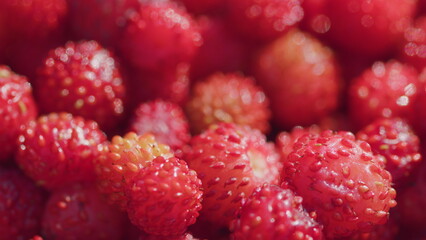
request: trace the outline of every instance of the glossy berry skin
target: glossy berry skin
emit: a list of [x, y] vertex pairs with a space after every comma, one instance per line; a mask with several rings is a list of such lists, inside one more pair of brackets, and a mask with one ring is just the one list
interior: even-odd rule
[[95, 159], [95, 169], [97, 176], [99, 191], [108, 197], [108, 202], [119, 206], [123, 210], [125, 210], [127, 206], [128, 198], [125, 191], [126, 187], [135, 175], [143, 169], [146, 164], [155, 158], [160, 156], [168, 158], [173, 156], [169, 147], [169, 146], [157, 143], [153, 135], [147, 134], [139, 136], [135, 132], [131, 132], [122, 137], [118, 136], [114, 136], [110, 144], [105, 148], [97, 159]]
[[415, 116], [414, 104], [418, 95], [420, 86], [417, 72], [411, 67], [395, 61], [391, 61], [386, 63], [382, 62], [376, 62], [370, 69], [366, 69], [360, 76], [353, 80], [349, 88], [348, 98], [349, 106], [348, 105], [351, 121], [356, 127], [360, 128], [365, 126], [378, 118], [385, 117], [400, 117], [411, 121]]
[[199, 214], [202, 199], [201, 182], [195, 171], [189, 169], [187, 163], [184, 161], [173, 157], [166, 159], [160, 156], [147, 163], [145, 167], [135, 175], [126, 190], [129, 197], [127, 212], [132, 223], [146, 232], [150, 234], [165, 236], [178, 236], [185, 233], [187, 227], [195, 222]]
[[200, 82], [197, 82], [193, 88], [192, 94], [186, 106], [186, 111], [193, 133], [199, 133], [206, 129], [212, 124], [223, 122], [228, 122], [240, 125], [246, 125], [264, 132], [268, 132], [269, 128], [269, 120], [270, 116], [269, 105], [269, 101], [260, 87], [256, 86], [253, 79], [236, 74], [227, 74], [217, 73]]
[[413, 66], [417, 68], [418, 71], [422, 71], [426, 66], [426, 17], [422, 17], [417, 19], [413, 25], [405, 31], [404, 36], [404, 41], [401, 46], [401, 56], [404, 61]]
[[200, 218], [211, 222], [218, 226], [228, 226], [231, 220], [235, 218], [238, 211], [241, 207], [243, 202], [252, 192], [256, 187], [266, 183], [277, 184], [282, 165], [279, 161], [279, 158], [273, 145], [266, 142], [266, 138], [257, 130], [226, 123], [222, 123], [217, 125], [213, 125], [203, 133], [194, 137], [191, 141], [191, 150], [186, 159], [191, 169], [195, 170], [202, 182], [204, 193], [203, 208], [201, 212]]
[[190, 233], [184, 233], [183, 235], [177, 236], [167, 236], [151, 235], [143, 233], [138, 239], [139, 240], [198, 240], [198, 238], [196, 238]]
[[37, 79], [35, 92], [39, 106], [44, 113], [64, 111], [96, 121], [104, 130], [111, 130], [116, 126], [123, 114], [124, 108], [125, 88], [118, 67], [117, 62], [109, 51], [103, 48], [95, 41], [77, 43], [73, 42], [68, 42], [65, 46], [57, 48], [51, 51], [40, 68]]
[[260, 41], [271, 41], [284, 34], [295, 25], [303, 18], [303, 11], [300, 0], [229, 0], [227, 2], [229, 22], [233, 24], [231, 25], [246, 38], [251, 40]]
[[306, 135], [301, 137], [294, 146], [294, 150], [289, 156], [284, 165], [283, 185], [287, 185], [294, 189], [295, 193], [303, 197], [305, 206], [308, 211], [315, 211], [318, 216], [317, 221], [324, 225], [324, 232], [327, 238], [347, 237], [355, 233], [371, 231], [375, 225], [384, 224], [387, 220], [389, 213], [389, 209], [396, 205], [396, 192], [391, 186], [391, 174], [383, 168], [383, 159], [372, 154], [370, 147], [366, 142], [355, 140], [355, 136], [351, 133], [347, 132], [334, 133], [330, 131], [325, 131], [318, 135]]
[[237, 240], [260, 239], [270, 240], [279, 239], [305, 240], [312, 239], [318, 240], [323, 239], [322, 227], [303, 209], [302, 202], [302, 198], [294, 195], [292, 191], [288, 189], [283, 189], [274, 185], [264, 185], [264, 186], [256, 188], [242, 208], [240, 212], [240, 216], [233, 224], [233, 239]]
[[51, 190], [60, 188], [71, 183], [81, 181], [93, 181], [95, 177], [93, 159], [97, 158], [104, 146], [106, 139], [105, 135], [94, 121], [87, 121], [79, 117], [75, 117], [67, 113], [53, 113], [48, 115], [42, 116], [35, 121], [30, 122], [22, 131], [19, 137], [19, 148], [17, 154], [16, 161], [23, 171], [39, 185]]
[[123, 235], [124, 222], [125, 216], [118, 210], [106, 203], [101, 194], [97, 191], [95, 186], [83, 184], [75, 184], [53, 192], [49, 198], [43, 215], [42, 224], [42, 232], [46, 240], [52, 240], [56, 239], [71, 240], [89, 239], [96, 240], [120, 240]]
[[167, 67], [173, 67], [182, 62], [190, 62], [194, 55], [197, 49], [202, 43], [201, 36], [194, 21], [187, 12], [179, 8], [174, 4], [166, 2], [152, 3], [142, 5], [139, 9], [129, 16], [129, 20], [120, 40], [120, 48], [122, 56], [132, 65], [141, 69], [158, 71]]
[[337, 108], [338, 102], [339, 90], [341, 82], [334, 56], [330, 49], [325, 46], [316, 39], [308, 34], [295, 30], [290, 32], [267, 46], [260, 53], [255, 62], [255, 77], [259, 84], [264, 90], [270, 100], [273, 119], [277, 126], [281, 127], [290, 128], [298, 125], [307, 126], [315, 123], [329, 114]]
[[368, 125], [363, 129], [357, 133], [357, 138], [370, 144], [373, 153], [386, 157], [386, 169], [391, 173], [393, 182], [398, 186], [399, 186], [408, 180], [412, 175], [413, 170], [418, 166], [421, 161], [422, 157], [420, 153], [420, 144], [419, 139], [411, 129], [407, 122], [401, 119], [395, 118], [389, 119], [379, 119]]
[[152, 134], [158, 142], [169, 146], [175, 150], [181, 148], [189, 142], [191, 138], [189, 131], [189, 125], [185, 115], [182, 109], [179, 105], [169, 102], [161, 100], [157, 100], [155, 101], [147, 102], [140, 105], [136, 110], [130, 124], [130, 130], [140, 135], [147, 133]]
[[40, 221], [42, 216], [44, 204], [44, 198], [43, 193], [40, 188], [36, 187], [33, 182], [17, 170], [5, 169], [0, 169], [0, 212], [1, 216], [0, 221], [0, 235], [2, 240], [26, 240], [40, 231]]
[[0, 149], [0, 163], [5, 162], [11, 158], [17, 147], [16, 141], [21, 127], [22, 126], [35, 119], [37, 112], [36, 106], [32, 94], [32, 88], [25, 77], [18, 75], [11, 71], [8, 67], [0, 65], [0, 117], [2, 126], [0, 129], [0, 145], [2, 146]]

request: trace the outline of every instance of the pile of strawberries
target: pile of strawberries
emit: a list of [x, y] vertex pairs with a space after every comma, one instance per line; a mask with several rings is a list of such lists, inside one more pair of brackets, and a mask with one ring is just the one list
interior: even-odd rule
[[0, 0], [0, 240], [160, 240], [223, 239], [358, 240], [426, 239], [426, 164], [422, 157], [426, 150], [426, 0]]

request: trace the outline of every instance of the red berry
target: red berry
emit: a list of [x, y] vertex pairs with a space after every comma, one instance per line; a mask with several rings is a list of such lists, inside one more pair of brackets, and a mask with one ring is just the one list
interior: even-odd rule
[[275, 39], [286, 32], [303, 18], [303, 11], [300, 0], [229, 0], [227, 3], [230, 22], [234, 28], [244, 36], [252, 40], [263, 41], [269, 41]]
[[314, 239], [318, 240], [323, 239], [322, 228], [315, 220], [311, 218], [303, 208], [302, 203], [302, 198], [294, 195], [292, 191], [288, 189], [282, 189], [277, 186], [271, 186], [265, 185], [262, 187], [258, 187], [248, 199], [240, 211], [240, 216], [233, 224], [233, 239], [237, 240], [252, 239], [263, 239], [267, 240], [282, 239]]
[[180, 0], [191, 13], [199, 14], [212, 13], [219, 12], [223, 11], [226, 3], [226, 0], [205, 0], [201, 1], [197, 0]]
[[162, 157], [158, 157], [149, 162], [133, 177], [131, 182], [127, 186], [127, 194], [129, 198], [127, 209], [129, 217], [133, 224], [150, 234], [165, 236], [178, 236], [183, 234], [188, 226], [194, 224], [201, 208], [202, 192], [200, 189], [201, 185], [201, 181], [197, 177], [197, 173], [189, 169], [186, 162], [173, 157], [166, 159]]
[[36, 118], [37, 111], [32, 94], [32, 89], [26, 78], [12, 72], [8, 67], [0, 65], [0, 114], [1, 124], [0, 133], [0, 145], [2, 146], [0, 149], [0, 163], [10, 159], [17, 147], [16, 141], [21, 127]]
[[126, 209], [128, 198], [126, 195], [125, 189], [134, 176], [143, 169], [146, 164], [155, 158], [161, 156], [165, 158], [172, 157], [169, 146], [157, 143], [153, 135], [147, 134], [140, 136], [132, 132], [123, 137], [117, 136], [113, 137], [112, 141], [97, 159], [95, 159], [95, 168], [98, 179], [98, 186], [101, 192], [107, 195], [109, 202], [118, 205], [122, 210]]
[[198, 238], [194, 238], [192, 234], [188, 233], [178, 236], [163, 236], [144, 234], [146, 233], [142, 234], [141, 235], [138, 240], [198, 240]]
[[328, 238], [345, 237], [355, 233], [371, 231], [375, 225], [386, 223], [389, 213], [389, 209], [396, 205], [395, 197], [397, 192], [391, 187], [391, 174], [383, 168], [383, 160], [373, 155], [367, 142], [356, 141], [354, 135], [348, 132], [342, 132], [335, 134], [331, 131], [325, 131], [318, 135], [305, 135], [300, 137], [284, 164], [284, 173], [283, 178], [288, 185], [294, 189], [295, 193], [303, 197], [305, 206], [308, 211], [315, 211], [318, 216], [318, 222], [324, 225], [325, 234]]
[[426, 17], [424, 17], [416, 20], [415, 24], [406, 30], [404, 36], [404, 42], [402, 45], [401, 53], [402, 57], [406, 62], [415, 67], [421, 72], [426, 66]]
[[125, 90], [121, 76], [116, 62], [114, 58], [108, 50], [104, 49], [97, 43], [93, 41], [79, 43], [69, 42], [63, 47], [56, 48], [50, 52], [44, 63], [39, 70], [35, 91], [37, 99], [42, 111], [46, 113], [65, 111], [96, 121], [104, 130], [111, 130], [116, 126], [123, 114], [123, 103], [125, 95]]
[[262, 51], [256, 61], [256, 76], [260, 86], [262, 86], [270, 100], [272, 113], [274, 120], [278, 126], [290, 128], [297, 125], [310, 125], [315, 123], [326, 116], [337, 108], [339, 91], [340, 80], [333, 53], [316, 39], [305, 33], [298, 31], [292, 31], [269, 45]]
[[140, 135], [147, 133], [151, 133], [156, 139], [160, 143], [166, 144], [175, 150], [181, 148], [189, 142], [191, 137], [189, 130], [189, 126], [185, 115], [179, 105], [170, 102], [159, 100], [155, 101], [149, 102], [140, 105], [136, 110], [130, 125], [130, 130]]
[[289, 154], [293, 151], [293, 146], [301, 136], [308, 134], [318, 134], [322, 131], [321, 130], [317, 125], [312, 125], [311, 127], [305, 128], [298, 126], [294, 127], [291, 132], [282, 132], [277, 136], [276, 141], [277, 148], [281, 156], [281, 161], [283, 162], [287, 161], [287, 158]]
[[232, 124], [222, 123], [218, 125], [213, 125], [203, 133], [195, 137], [191, 141], [192, 148], [186, 159], [190, 167], [196, 171], [203, 184], [204, 195], [203, 206], [201, 213], [201, 217], [218, 225], [227, 226], [236, 216], [237, 211], [240, 209], [245, 198], [249, 196], [256, 187], [266, 183], [276, 184], [278, 182], [281, 166], [278, 155], [273, 145], [266, 142], [266, 138], [257, 130], [253, 130], [247, 127], [242, 127]]
[[0, 169], [0, 235], [2, 240], [24, 240], [28, 239], [40, 231], [40, 222], [42, 215], [44, 204], [44, 199], [42, 189], [37, 188], [32, 181], [28, 179], [21, 173], [15, 170], [5, 169]]
[[386, 169], [391, 173], [393, 182], [398, 186], [407, 181], [408, 178], [413, 175], [412, 173], [421, 161], [422, 157], [419, 151], [420, 146], [419, 139], [414, 133], [406, 122], [397, 118], [391, 119], [379, 119], [373, 122], [357, 133], [357, 139], [365, 141], [370, 144], [373, 153], [383, 155], [386, 159]]
[[201, 37], [194, 21], [188, 13], [171, 3], [152, 3], [141, 6], [138, 10], [130, 16], [129, 22], [120, 40], [121, 52], [124, 58], [132, 65], [141, 69], [158, 71], [162, 69], [173, 67], [182, 62], [190, 62], [195, 54], [197, 49], [202, 43]]
[[387, 63], [377, 62], [369, 69], [365, 70], [363, 74], [351, 82], [348, 96], [350, 117], [353, 123], [359, 128], [364, 126], [381, 117], [400, 117], [412, 120], [415, 114], [414, 105], [416, 99], [420, 88], [417, 72], [411, 67], [395, 61], [391, 61]]
[[53, 113], [48, 115], [39, 117], [37, 121], [32, 121], [23, 129], [19, 138], [19, 150], [17, 154], [16, 161], [28, 176], [29, 176], [39, 185], [51, 189], [57, 189], [74, 182], [81, 181], [91, 181], [95, 178], [93, 159], [99, 156], [100, 152], [104, 146], [106, 138], [103, 132], [99, 130], [98, 125], [92, 121], [86, 121], [79, 117], [74, 117], [70, 114], [64, 113]]
[[117, 209], [107, 204], [100, 194], [97, 192], [95, 187], [91, 185], [82, 185], [78, 184], [69, 186], [53, 192], [50, 197], [47, 203], [42, 222], [43, 227], [42, 231], [47, 240], [53, 239], [70, 240], [82, 239], [93, 240], [120, 240], [123, 234], [124, 222], [125, 216]]
[[191, 127], [194, 133], [199, 133], [208, 128], [209, 125], [221, 122], [230, 122], [241, 125], [246, 125], [264, 132], [269, 132], [269, 124], [270, 112], [268, 108], [269, 102], [264, 93], [254, 82], [252, 78], [246, 77], [236, 74], [226, 74], [218, 73], [211, 76], [202, 82], [198, 82], [194, 85], [192, 95], [186, 106], [186, 110]]

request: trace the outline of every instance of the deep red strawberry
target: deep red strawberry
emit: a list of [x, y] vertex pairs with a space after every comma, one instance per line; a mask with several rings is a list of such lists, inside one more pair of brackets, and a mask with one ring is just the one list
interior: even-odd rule
[[318, 240], [323, 239], [322, 227], [303, 209], [302, 202], [302, 198], [294, 195], [292, 191], [288, 189], [281, 189], [280, 187], [272, 185], [265, 185], [256, 189], [243, 206], [240, 212], [239, 217], [232, 225], [233, 235], [233, 239], [237, 240], [260, 239], [270, 240], [279, 239], [313, 239]]
[[135, 12], [129, 17], [129, 21], [120, 40], [120, 47], [122, 56], [132, 65], [142, 69], [158, 71], [162, 69], [171, 68], [182, 62], [190, 62], [196, 52], [197, 48], [202, 44], [201, 36], [192, 17], [184, 10], [179, 8], [175, 4], [165, 1], [153, 2], [152, 3], [144, 4]]
[[401, 48], [401, 53], [402, 57], [406, 62], [415, 67], [421, 72], [426, 66], [426, 17], [423, 17], [416, 20], [415, 24], [406, 30], [404, 36], [404, 41]]
[[191, 141], [192, 150], [186, 158], [189, 164], [190, 168], [195, 170], [202, 181], [204, 193], [203, 208], [201, 212], [201, 217], [217, 225], [226, 226], [236, 217], [237, 212], [241, 207], [243, 202], [252, 192], [256, 187], [266, 183], [277, 184], [281, 168], [281, 164], [273, 144], [266, 142], [266, 138], [257, 130], [226, 123], [222, 123], [218, 125], [213, 125], [203, 133], [195, 137]]
[[393, 182], [400, 186], [407, 182], [413, 175], [412, 173], [419, 164], [422, 158], [421, 154], [419, 153], [420, 147], [419, 139], [411, 129], [407, 122], [397, 118], [393, 118], [391, 119], [379, 119], [373, 122], [357, 133], [357, 138], [370, 144], [373, 153], [383, 155], [386, 159], [386, 169], [391, 173]]
[[109, 51], [102, 48], [97, 42], [91, 41], [78, 43], [69, 42], [64, 46], [55, 49], [51, 51], [41, 67], [40, 67], [36, 83], [35, 94], [42, 111], [46, 113], [64, 111], [90, 119], [95, 120], [104, 130], [111, 130], [119, 123], [124, 111], [125, 88], [118, 67], [117, 62]]
[[179, 236], [173, 237], [175, 236], [162, 236], [145, 234], [141, 234], [141, 235], [138, 240], [198, 240], [198, 238], [193, 237], [193, 235], [189, 233], [185, 233], [185, 234]]
[[394, 213], [392, 213], [387, 223], [383, 225], [377, 225], [371, 232], [363, 233], [358, 233], [350, 237], [339, 239], [340, 240], [395, 240], [396, 236], [399, 232], [399, 226], [394, 218], [392, 218], [392, 217]]
[[1, 121], [0, 136], [0, 145], [2, 146], [0, 149], [0, 163], [7, 161], [11, 158], [17, 147], [16, 141], [21, 127], [32, 120], [36, 118], [37, 111], [32, 94], [32, 89], [26, 78], [12, 72], [8, 67], [0, 65], [0, 117]]
[[0, 235], [2, 240], [26, 240], [39, 232], [40, 228], [40, 222], [42, 215], [44, 204], [44, 195], [41, 189], [37, 188], [32, 181], [16, 170], [6, 169], [0, 169]]
[[300, 21], [303, 17], [303, 11], [300, 0], [230, 0], [227, 1], [229, 20], [233, 27], [245, 37], [252, 40], [263, 41], [269, 41], [275, 39], [285, 33]]
[[412, 67], [400, 63], [396, 61], [391, 61], [386, 63], [382, 62], [376, 62], [370, 69], [366, 69], [360, 76], [352, 81], [350, 87], [348, 97], [350, 117], [354, 125], [359, 128], [363, 127], [378, 118], [385, 117], [400, 117], [412, 120], [415, 116], [415, 111], [414, 104], [420, 88], [417, 72]]
[[300, 137], [284, 164], [284, 169], [283, 173], [284, 185], [288, 185], [294, 189], [295, 193], [303, 197], [305, 206], [308, 211], [315, 211], [318, 216], [318, 222], [324, 225], [324, 232], [327, 238], [332, 238], [349, 236], [355, 233], [371, 231], [375, 225], [384, 224], [387, 220], [389, 213], [389, 209], [396, 205], [396, 192], [391, 186], [391, 174], [383, 168], [383, 159], [372, 154], [370, 146], [365, 142], [355, 140], [355, 136], [348, 132], [333, 133], [332, 131], [326, 131], [316, 135], [305, 135]]
[[175, 150], [181, 148], [189, 142], [191, 137], [189, 130], [189, 125], [185, 115], [181, 107], [173, 103], [161, 100], [155, 100], [157, 101], [148, 102], [141, 104], [136, 110], [130, 125], [130, 130], [140, 135], [147, 133], [151, 133], [156, 139], [160, 143], [166, 144]]
[[198, 82], [194, 85], [192, 95], [186, 106], [186, 110], [192, 131], [195, 133], [199, 133], [206, 129], [212, 124], [223, 122], [230, 122], [241, 125], [246, 125], [264, 132], [269, 132], [269, 124], [270, 112], [268, 108], [269, 102], [263, 91], [255, 84], [252, 78], [246, 77], [236, 74], [226, 74], [218, 73], [208, 77], [204, 82]]
[[87, 121], [79, 117], [75, 117], [67, 113], [53, 113], [38, 118], [37, 121], [33, 121], [24, 127], [19, 137], [19, 149], [17, 154], [16, 161], [26, 174], [34, 180], [39, 185], [49, 189], [57, 189], [74, 182], [81, 181], [93, 181], [95, 177], [93, 159], [97, 158], [105, 144], [106, 138], [104, 134], [93, 121]]
[[78, 184], [65, 187], [52, 193], [47, 203], [42, 222], [42, 231], [47, 240], [53, 239], [70, 240], [82, 239], [93, 240], [122, 240], [125, 216], [117, 209], [107, 204], [95, 187], [91, 185], [84, 185]]
[[126, 195], [125, 189], [134, 176], [149, 162], [155, 158], [161, 156], [165, 158], [172, 157], [169, 146], [157, 143], [153, 135], [147, 134], [139, 136], [135, 133], [131, 132], [122, 137], [118, 136], [113, 137], [111, 142], [108, 146], [95, 161], [95, 168], [98, 179], [98, 186], [101, 192], [107, 195], [109, 202], [118, 205], [122, 210], [126, 209], [128, 198]]
[[132, 179], [126, 187], [127, 195], [129, 198], [127, 209], [129, 217], [133, 224], [150, 234], [164, 236], [179, 236], [185, 233], [187, 227], [195, 223], [200, 211], [202, 198], [201, 183], [195, 171], [189, 169], [186, 162], [173, 157], [166, 159], [160, 156], [147, 163]]
[[308, 34], [298, 31], [292, 31], [267, 46], [257, 58], [255, 65], [256, 78], [270, 100], [273, 118], [278, 126], [290, 128], [299, 125], [305, 126], [313, 124], [320, 120], [336, 109], [338, 104], [339, 89], [341, 80], [338, 75], [338, 71], [333, 54], [330, 49]]

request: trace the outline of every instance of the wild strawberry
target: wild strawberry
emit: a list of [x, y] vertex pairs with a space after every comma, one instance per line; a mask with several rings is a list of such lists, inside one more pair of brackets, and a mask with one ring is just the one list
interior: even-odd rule
[[51, 51], [40, 69], [36, 83], [35, 93], [41, 110], [46, 113], [65, 111], [96, 121], [104, 130], [111, 130], [116, 126], [123, 114], [123, 103], [125, 95], [125, 90], [121, 76], [116, 62], [114, 58], [108, 50], [104, 49], [97, 43], [93, 41], [79, 43], [69, 42], [63, 47], [57, 48]]
[[63, 188], [52, 193], [47, 203], [42, 222], [42, 229], [43, 235], [48, 239], [75, 240], [75, 239], [108, 240], [120, 240], [123, 235], [123, 225], [125, 217], [119, 210], [107, 204], [95, 187], [91, 185], [76, 184]]
[[318, 240], [323, 239], [322, 227], [314, 219], [313, 220], [303, 208], [302, 203], [302, 198], [294, 195], [292, 191], [288, 189], [281, 189], [280, 187], [272, 185], [266, 185], [256, 188], [241, 209], [239, 218], [233, 224], [233, 239], [237, 240], [252, 239], [263, 239], [267, 240], [282, 239], [314, 239]]
[[371, 232], [363, 233], [358, 233], [352, 236], [345, 238], [339, 239], [342, 240], [395, 240], [396, 236], [399, 232], [399, 227], [396, 221], [393, 217], [392, 212], [391, 216], [386, 224], [382, 225], [377, 225]]
[[308, 211], [315, 211], [318, 216], [318, 222], [324, 225], [324, 232], [327, 238], [345, 237], [355, 233], [371, 231], [375, 225], [386, 223], [389, 213], [389, 209], [396, 205], [396, 192], [391, 186], [391, 174], [383, 168], [383, 160], [373, 155], [367, 142], [356, 141], [354, 135], [348, 132], [333, 133], [332, 131], [325, 131], [316, 135], [303, 135], [293, 146], [294, 151], [288, 157], [284, 165], [283, 177], [284, 183], [294, 189], [295, 193], [303, 197], [305, 206]]
[[279, 152], [281, 156], [281, 162], [285, 162], [288, 156], [293, 150], [293, 145], [297, 142], [298, 138], [304, 135], [309, 134], [318, 134], [321, 132], [321, 128], [316, 125], [312, 125], [311, 127], [305, 128], [298, 126], [294, 127], [291, 132], [282, 132], [277, 136], [276, 141], [276, 145]]
[[130, 219], [132, 223], [150, 234], [165, 236], [178, 236], [184, 234], [187, 227], [195, 222], [199, 214], [202, 199], [201, 182], [195, 171], [189, 169], [186, 162], [173, 157], [166, 159], [160, 156], [149, 162], [134, 176], [126, 188], [127, 194], [129, 198], [127, 210]]
[[256, 60], [255, 66], [256, 78], [270, 100], [273, 119], [278, 126], [290, 128], [299, 125], [312, 125], [326, 116], [337, 108], [338, 102], [340, 79], [334, 57], [333, 53], [325, 46], [308, 34], [298, 31], [292, 31], [270, 44], [262, 51]]
[[32, 94], [32, 89], [26, 78], [12, 72], [8, 67], [0, 65], [0, 117], [1, 121], [0, 136], [0, 145], [2, 146], [0, 149], [0, 163], [10, 159], [17, 147], [16, 141], [21, 127], [36, 118], [37, 111]]
[[401, 117], [409, 120], [413, 119], [415, 114], [414, 105], [416, 99], [420, 88], [417, 72], [411, 67], [395, 61], [391, 61], [386, 63], [382, 62], [377, 62], [369, 69], [365, 70], [363, 74], [351, 82], [348, 96], [350, 117], [354, 125], [359, 128], [364, 126], [381, 117]]
[[194, 21], [187, 12], [179, 8], [174, 4], [168, 2], [154, 3], [144, 4], [135, 12], [129, 16], [129, 21], [120, 40], [120, 47], [122, 56], [132, 65], [141, 69], [158, 71], [162, 69], [173, 67], [182, 62], [190, 62], [194, 55], [197, 49], [202, 44], [202, 40]]
[[236, 213], [240, 209], [245, 198], [249, 196], [256, 187], [266, 183], [277, 184], [281, 168], [281, 164], [273, 144], [266, 142], [266, 138], [257, 130], [226, 123], [222, 123], [218, 125], [213, 125], [206, 131], [190, 140], [192, 148], [186, 159], [191, 169], [196, 171], [203, 184], [204, 195], [203, 206], [201, 213], [201, 217], [217, 225], [226, 226], [236, 217]]
[[130, 130], [140, 135], [147, 133], [151, 133], [156, 139], [160, 143], [166, 144], [175, 150], [181, 148], [189, 142], [191, 137], [189, 130], [189, 125], [185, 115], [179, 105], [170, 102], [159, 100], [155, 101], [149, 102], [140, 105], [136, 110], [130, 125]]
[[199, 133], [208, 128], [209, 125], [221, 122], [231, 122], [240, 125], [246, 125], [264, 132], [269, 131], [269, 121], [270, 113], [268, 108], [269, 102], [264, 93], [254, 82], [252, 78], [246, 77], [236, 74], [226, 74], [218, 73], [211, 76], [202, 82], [198, 82], [194, 85], [192, 95], [186, 106], [186, 110], [191, 127], [194, 133]]
[[415, 24], [406, 30], [404, 36], [404, 43], [402, 44], [401, 53], [403, 59], [412, 66], [416, 67], [418, 71], [422, 71], [426, 66], [426, 17], [424, 17], [416, 20]]
[[414, 133], [406, 122], [401, 119], [394, 118], [392, 119], [379, 119], [373, 122], [357, 133], [357, 138], [370, 144], [373, 153], [383, 155], [386, 159], [386, 169], [391, 173], [393, 182], [400, 186], [411, 176], [413, 176], [412, 172], [419, 164], [422, 158], [421, 154], [419, 152], [420, 145], [418, 137]]
[[0, 235], [2, 240], [24, 240], [28, 239], [40, 231], [40, 222], [42, 215], [44, 203], [43, 192], [33, 184], [34, 183], [18, 171], [9, 169], [0, 169]]
[[178, 236], [162, 236], [145, 234], [141, 234], [141, 235], [138, 240], [198, 240], [198, 238], [194, 238], [192, 234], [188, 233], [185, 233], [185, 234]]
[[227, 3], [230, 22], [234, 28], [246, 37], [252, 40], [263, 41], [269, 41], [275, 39], [286, 32], [303, 18], [303, 11], [300, 0], [229, 0]]
[[97, 159], [95, 159], [95, 168], [98, 179], [98, 186], [101, 192], [107, 195], [109, 202], [118, 205], [122, 210], [126, 210], [128, 198], [125, 192], [125, 187], [132, 179], [147, 163], [160, 156], [167, 158], [172, 157], [169, 146], [157, 143], [153, 135], [147, 134], [139, 136], [135, 133], [131, 132], [122, 137], [118, 136], [113, 137], [112, 141]]
[[70, 114], [66, 113], [53, 113], [48, 115], [39, 117], [37, 121], [33, 121], [24, 127], [19, 137], [19, 149], [17, 154], [16, 161], [26, 174], [34, 180], [39, 185], [51, 189], [57, 189], [74, 182], [81, 181], [93, 181], [95, 177], [93, 159], [98, 157], [105, 143], [106, 138], [103, 132], [99, 130], [98, 125], [92, 121], [86, 121], [79, 117], [74, 117]]

